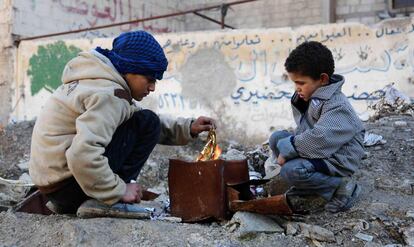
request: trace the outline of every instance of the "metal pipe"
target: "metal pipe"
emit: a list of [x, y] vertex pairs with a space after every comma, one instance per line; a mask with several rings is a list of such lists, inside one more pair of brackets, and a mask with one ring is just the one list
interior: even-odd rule
[[[208, 20], [212, 22], [216, 23], [220, 25], [222, 24], [221, 22], [207, 16], [199, 13], [198, 12], [194, 12], [194, 14], [200, 17]], [[224, 26], [231, 29], [235, 29], [235, 28], [226, 24], [224, 24]]]
[[[16, 40], [17, 44], [21, 41], [27, 40], [31, 40], [43, 38], [63, 35], [88, 31], [99, 29], [109, 28], [111, 27], [134, 23], [147, 21], [166, 18], [171, 17], [192, 13], [200, 11], [209, 10], [222, 7], [221, 3], [220, 5], [216, 5], [200, 8], [173, 13], [168, 14], [149, 17], [135, 20], [116, 23], [81, 29], [62, 32], [53, 33], [49, 34], [34, 36], [30, 37], [22, 38]], [[258, 0], [243, 0], [241, 1], [236, 1], [228, 3], [226, 3], [227, 6], [240, 4], [257, 1]]]

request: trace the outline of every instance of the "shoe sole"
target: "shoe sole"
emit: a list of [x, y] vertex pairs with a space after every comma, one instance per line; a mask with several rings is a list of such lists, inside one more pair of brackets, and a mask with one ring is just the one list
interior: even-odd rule
[[345, 211], [349, 209], [354, 206], [357, 201], [358, 201], [361, 190], [361, 188], [357, 183], [354, 189], [354, 190], [350, 199], [347, 203], [340, 211]]
[[141, 207], [131, 204], [118, 203], [112, 206], [112, 207], [101, 203], [96, 205], [96, 203], [91, 205], [87, 203], [85, 203], [78, 208], [77, 212], [77, 216], [83, 218], [109, 217], [122, 218], [145, 219], [149, 219], [151, 216], [151, 211], [148, 211], [145, 207]]

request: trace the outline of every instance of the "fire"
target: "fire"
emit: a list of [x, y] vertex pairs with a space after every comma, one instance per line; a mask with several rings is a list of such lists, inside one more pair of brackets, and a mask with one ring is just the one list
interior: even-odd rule
[[196, 160], [197, 161], [202, 161], [215, 160], [219, 158], [222, 152], [221, 148], [219, 146], [216, 141], [216, 136], [215, 129], [211, 129], [209, 132], [206, 145], [205, 145], [203, 149], [200, 153]]
[[214, 150], [212, 160], [217, 160], [220, 156], [222, 152], [222, 149], [218, 146], [220, 145], [216, 145], [215, 149]]

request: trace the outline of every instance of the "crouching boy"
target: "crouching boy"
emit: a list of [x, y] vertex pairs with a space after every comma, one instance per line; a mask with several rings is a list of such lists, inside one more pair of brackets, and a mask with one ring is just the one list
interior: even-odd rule
[[141, 201], [143, 188], [130, 180], [135, 180], [144, 164], [157, 143], [183, 145], [203, 131], [209, 130], [214, 124], [212, 119], [205, 117], [194, 119], [160, 117], [150, 110], [143, 110], [136, 106], [132, 99], [139, 101], [155, 90], [156, 80], [161, 80], [168, 63], [162, 48], [152, 35], [143, 31], [123, 33], [113, 41], [113, 48], [109, 50], [98, 47], [90, 52], [83, 52], [67, 63], [62, 76], [62, 84], [53, 94], [46, 104], [36, 122], [33, 133], [29, 166], [29, 171], [33, 181], [42, 193], [46, 195], [52, 204], [54, 210], [60, 213], [75, 213], [81, 204], [91, 198], [106, 205], [112, 205], [118, 202], [132, 203]]
[[305, 42], [292, 51], [286, 60], [285, 67], [291, 80], [295, 85], [295, 92], [291, 100], [294, 117], [297, 127], [293, 134], [286, 131], [277, 131], [272, 134], [269, 141], [273, 154], [281, 168], [281, 176], [291, 187], [287, 194], [288, 199], [290, 195], [307, 195], [316, 194], [328, 201], [324, 208], [333, 213], [347, 210], [353, 205], [360, 192], [360, 186], [351, 179], [351, 175], [355, 172], [364, 154], [363, 141], [364, 127], [347, 98], [340, 90], [344, 82], [344, 76], [334, 74], [334, 62], [332, 54], [328, 48], [318, 42]]

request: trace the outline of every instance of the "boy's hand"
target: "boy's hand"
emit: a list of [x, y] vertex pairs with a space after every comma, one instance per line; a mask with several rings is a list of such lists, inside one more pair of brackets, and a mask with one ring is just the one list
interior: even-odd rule
[[212, 128], [215, 128], [215, 122], [212, 118], [201, 116], [198, 118], [193, 122], [192, 123], [190, 127], [190, 132], [192, 136], [196, 136], [200, 133], [204, 131], [208, 131]]
[[277, 159], [277, 163], [281, 166], [282, 166], [286, 163], [286, 159], [281, 155], [279, 155]]
[[143, 195], [142, 192], [142, 188], [139, 184], [133, 183], [128, 183], [126, 189], [125, 193], [121, 199], [121, 201], [128, 203], [133, 203], [137, 202], [138, 203], [140, 202]]

